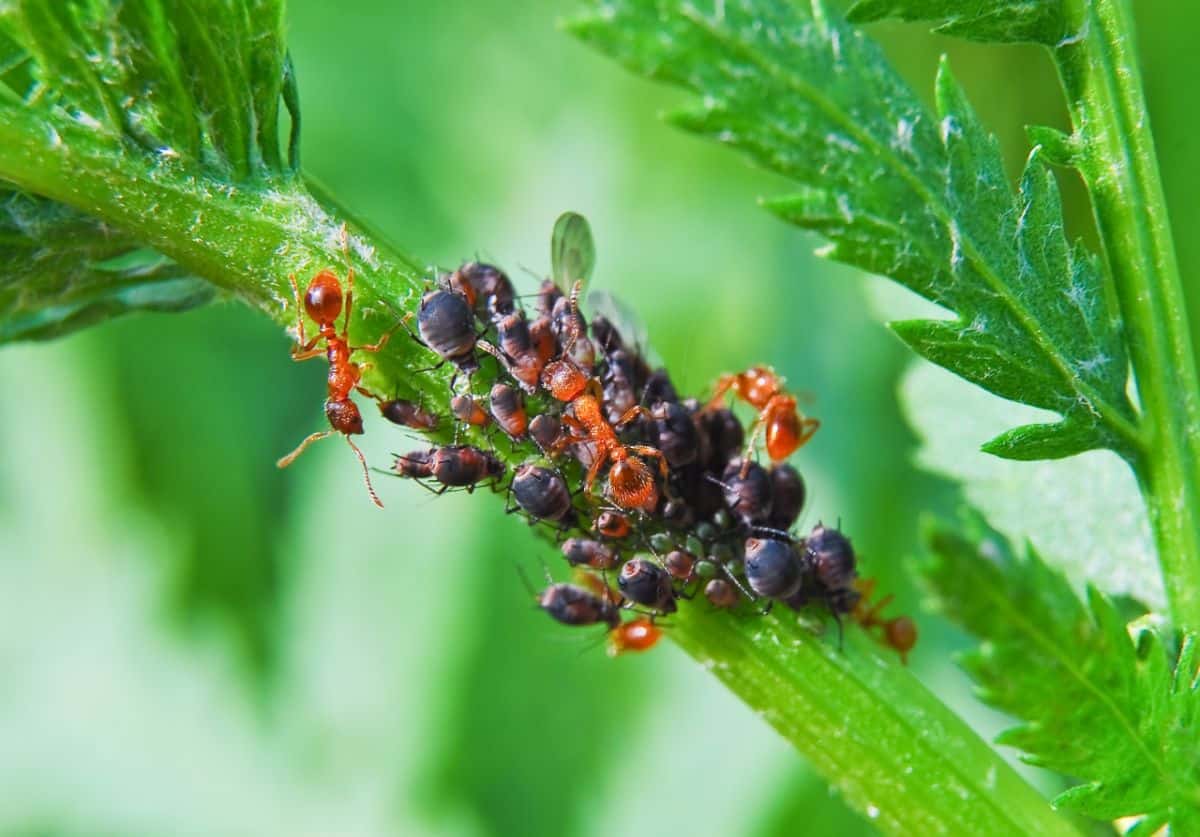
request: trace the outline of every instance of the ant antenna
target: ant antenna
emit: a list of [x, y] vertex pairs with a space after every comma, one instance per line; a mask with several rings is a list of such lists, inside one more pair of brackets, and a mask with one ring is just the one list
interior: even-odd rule
[[372, 500], [376, 506], [382, 509], [384, 507], [380, 499], [374, 489], [370, 477], [369, 468], [363, 454], [356, 444], [347, 435], [345, 438], [359, 460], [363, 470], [364, 481], [369, 494]]
[[565, 356], [569, 355], [576, 343], [580, 335], [580, 322], [578, 304], [578, 300], [582, 290], [583, 280], [577, 280], [573, 286], [569, 298], [571, 314], [568, 340], [564, 346], [562, 353]]
[[332, 435], [334, 431], [328, 430], [313, 433], [302, 441], [292, 452], [277, 461], [277, 467], [281, 469], [287, 467], [306, 450], [309, 445], [320, 440]]

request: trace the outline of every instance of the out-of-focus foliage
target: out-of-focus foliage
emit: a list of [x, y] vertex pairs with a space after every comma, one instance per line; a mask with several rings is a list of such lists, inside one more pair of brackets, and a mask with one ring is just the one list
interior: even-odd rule
[[113, 316], [137, 310], [180, 311], [212, 301], [215, 290], [210, 284], [188, 276], [170, 261], [150, 251], [138, 251], [128, 237], [54, 201], [26, 195], [0, 185], [0, 343], [15, 340], [53, 338]]
[[[800, 826], [848, 835], [872, 830], [815, 780], [776, 735], [668, 645], [644, 659], [602, 660], [592, 637], [560, 631], [530, 606], [512, 564], [534, 572], [556, 557], [493, 505], [383, 484], [387, 513], [376, 513], [363, 498], [358, 476], [335, 445], [280, 476], [272, 461], [321, 422], [322, 369], [292, 366], [279, 330], [242, 307], [220, 306], [180, 316], [126, 318], [43, 350], [0, 350], [6, 432], [0, 443], [0, 615], [5, 681], [0, 716], [0, 828], [7, 833], [340, 833], [601, 835], [614, 833], [793, 834]], [[393, 237], [445, 265], [476, 255], [544, 271], [548, 225], [564, 207], [580, 209], [598, 230], [605, 282], [646, 320], [655, 347], [696, 392], [718, 373], [767, 359], [815, 399], [808, 409], [826, 424], [797, 460], [814, 490], [809, 520], [842, 518], [872, 575], [902, 594], [896, 610], [916, 612], [900, 560], [915, 549], [916, 514], [944, 503], [949, 489], [907, 464], [914, 443], [896, 407], [894, 389], [908, 353], [868, 316], [860, 279], [808, 255], [815, 241], [764, 220], [751, 201], [779, 183], [653, 119], [677, 97], [631, 78], [554, 29], [562, 3], [290, 3], [287, 40], [302, 74], [306, 169]], [[1054, 122], [1060, 113], [1050, 67], [1031, 54], [983, 49], [927, 36], [918, 28], [884, 25], [885, 44], [926, 92], [935, 55], [945, 49], [987, 123], [1000, 129], [1010, 176], [1024, 159], [1021, 124]], [[1198, 116], [1166, 83], [1191, 61], [1176, 11], [1143, 4], [1144, 40], [1177, 48], [1144, 52], [1161, 135], [1182, 137]], [[952, 640], [941, 623], [923, 617], [914, 669], [957, 706], [971, 706], [963, 679], [946, 661]], [[377, 459], [419, 443], [379, 421], [368, 423], [367, 454]], [[1195, 159], [1184, 142], [1163, 147], [1169, 190], [1186, 183]], [[1086, 232], [1087, 214], [1074, 213], [1067, 227]], [[1182, 190], [1176, 220], [1185, 221], [1190, 197]], [[981, 729], [998, 729], [997, 719], [974, 713]], [[464, 241], [504, 250], [464, 251]]]
[[1021, 749], [1029, 761], [1077, 778], [1081, 783], [1060, 794], [1056, 803], [1102, 820], [1138, 816], [1146, 818], [1136, 832], [1150, 835], [1169, 822], [1173, 833], [1190, 834], [1198, 828], [1196, 801], [1200, 788], [1196, 743], [1200, 730], [1200, 672], [1195, 635], [1185, 635], [1176, 663], [1169, 662], [1160, 634], [1148, 626], [1132, 639], [1125, 623], [1131, 618], [1096, 588], [1089, 588], [1086, 604], [1078, 598], [1062, 575], [1051, 569], [1032, 551], [1019, 558], [1001, 536], [976, 527], [967, 537], [940, 526], [928, 534], [934, 556], [924, 570], [941, 610], [984, 642], [961, 660], [976, 683], [982, 700], [1022, 720], [1022, 724], [1003, 733], [998, 742]]

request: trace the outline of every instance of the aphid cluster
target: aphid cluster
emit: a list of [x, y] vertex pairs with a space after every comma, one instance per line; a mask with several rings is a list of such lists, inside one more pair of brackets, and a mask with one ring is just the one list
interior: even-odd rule
[[[442, 364], [453, 364], [451, 415], [437, 416], [408, 401], [380, 399], [358, 385], [363, 366], [349, 360], [352, 350], [378, 351], [389, 335], [372, 346], [352, 347], [334, 323], [342, 308], [340, 283], [325, 270], [310, 282], [303, 306], [321, 333], [308, 342], [300, 320], [298, 360], [325, 352], [330, 363], [328, 415], [333, 430], [313, 435], [279, 465], [286, 466], [310, 441], [335, 432], [361, 434], [362, 420], [349, 397], [352, 388], [375, 399], [388, 420], [419, 431], [452, 429], [455, 444], [421, 448], [395, 457], [391, 473], [418, 481], [437, 492], [486, 486], [507, 496], [509, 511], [552, 530], [576, 576], [571, 583], [552, 583], [535, 598], [538, 605], [562, 625], [604, 625], [612, 653], [651, 648], [660, 635], [658, 620], [676, 611], [678, 600], [703, 596], [713, 607], [767, 610], [776, 602], [796, 609], [816, 602], [840, 620], [847, 615], [904, 656], [916, 641], [915, 628], [908, 618], [884, 619], [879, 612], [889, 599], [868, 606], [870, 585], [859, 581], [851, 542], [837, 529], [819, 524], [802, 537], [791, 534], [805, 505], [805, 481], [786, 460], [817, 431], [818, 421], [803, 415], [780, 377], [767, 366], [719, 377], [709, 399], [681, 398], [665, 368], [653, 366], [639, 341], [629, 341], [612, 317], [596, 314], [589, 323], [580, 309], [580, 297], [593, 269], [594, 249], [586, 220], [571, 212], [557, 220], [552, 240], [552, 277], [542, 281], [532, 312], [526, 313], [507, 275], [495, 266], [471, 262], [438, 281], [399, 323]], [[756, 413], [748, 434], [727, 399], [742, 401]], [[348, 274], [345, 310], [349, 319], [353, 274]], [[758, 438], [765, 438], [766, 465], [758, 461]]]

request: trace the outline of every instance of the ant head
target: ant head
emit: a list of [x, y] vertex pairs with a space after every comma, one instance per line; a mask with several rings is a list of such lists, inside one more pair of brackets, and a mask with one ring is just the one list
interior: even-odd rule
[[305, 292], [304, 305], [307, 315], [315, 322], [319, 324], [331, 323], [340, 315], [343, 304], [342, 286], [336, 275], [329, 270], [322, 270], [310, 281]]
[[657, 505], [659, 494], [654, 478], [654, 473], [646, 463], [634, 456], [620, 455], [625, 449], [618, 448], [614, 453], [616, 461], [610, 470], [608, 477], [608, 490], [613, 501], [622, 508], [643, 510], [651, 514]]
[[343, 400], [336, 400], [330, 399], [325, 402], [325, 412], [330, 425], [339, 432], [348, 435], [358, 435], [364, 432], [362, 417], [355, 403], [349, 399]]
[[580, 396], [587, 389], [588, 378], [579, 368], [569, 361], [559, 360], [547, 364], [542, 373], [542, 384], [552, 395], [556, 399], [563, 402], [569, 402]]
[[739, 377], [739, 387], [745, 400], [756, 407], [761, 408], [774, 396], [781, 392], [782, 380], [772, 368], [763, 366], [755, 366], [745, 371]]

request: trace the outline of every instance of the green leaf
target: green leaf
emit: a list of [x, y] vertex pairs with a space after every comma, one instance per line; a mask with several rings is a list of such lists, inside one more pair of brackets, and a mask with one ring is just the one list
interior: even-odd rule
[[989, 2], [965, 3], [961, 0], [860, 0], [847, 11], [848, 20], [857, 23], [866, 23], [890, 17], [908, 21], [933, 20], [939, 22], [934, 31], [984, 42], [1029, 42], [1053, 45], [1062, 39], [1067, 28], [1061, 0], [993, 0]]
[[1000, 735], [999, 742], [1022, 749], [1026, 760], [1077, 778], [1082, 783], [1059, 796], [1055, 803], [1099, 819], [1146, 815], [1152, 821], [1171, 821], [1174, 833], [1195, 833], [1200, 824], [1200, 696], [1197, 684], [1200, 640], [1187, 634], [1173, 668], [1158, 632], [1146, 627], [1132, 640], [1125, 619], [1107, 596], [1090, 587], [1085, 605], [1060, 573], [1049, 568], [1031, 548], [1018, 557], [1005, 539], [975, 522], [966, 537], [939, 525], [927, 534], [932, 557], [923, 569], [939, 609], [983, 641], [982, 646], [964, 656], [961, 663], [975, 681], [980, 698], [1024, 722]]
[[759, 163], [799, 182], [798, 192], [765, 202], [780, 217], [831, 239], [824, 255], [892, 278], [958, 315], [952, 320], [897, 324], [897, 333], [924, 356], [997, 394], [1059, 413], [1061, 422], [998, 439], [992, 451], [1013, 458], [1059, 456], [1107, 446], [1130, 458], [1142, 444], [1126, 392], [1128, 362], [1119, 327], [1095, 260], [1065, 238], [1057, 185], [1034, 149], [1015, 196], [1005, 178], [997, 142], [981, 125], [944, 64], [937, 80], [937, 113], [927, 111], [865, 35], [844, 25], [819, 2], [800, 4], [758, 0], [699, 5], [683, 0], [596, 0], [594, 14], [570, 25], [576, 34], [637, 72], [689, 88], [703, 99], [673, 117], [682, 127], [743, 149]]
[[135, 310], [178, 311], [204, 304], [215, 296], [215, 287], [202, 280], [191, 277], [174, 263], [153, 252], [136, 249], [135, 241], [98, 221], [61, 204], [0, 187], [0, 343], [22, 339], [56, 338], [81, 327]]
[[[0, 340], [47, 338], [132, 310], [178, 311], [208, 302], [215, 288], [193, 276], [197, 273], [145, 247], [155, 242], [120, 223], [102, 222], [65, 204], [86, 201], [83, 157], [113, 173], [121, 167], [138, 167], [164, 194], [135, 208], [133, 195], [102, 183], [91, 186], [108, 201], [129, 203], [128, 214], [155, 217], [168, 210], [164, 196], [193, 190], [208, 199], [220, 193], [235, 197], [238, 187], [274, 188], [282, 200], [285, 188], [295, 183], [297, 97], [282, 43], [282, 3], [218, 0], [190, 3], [144, 0], [57, 3], [22, 0], [0, 7], [0, 123], [15, 131], [24, 126], [30, 147], [8, 139], [2, 149], [13, 186], [0, 185]], [[32, 155], [40, 153], [58, 161], [65, 171], [57, 192], [38, 198], [40, 167]], [[292, 132], [285, 155], [279, 134], [281, 100], [292, 114]], [[130, 262], [106, 265], [109, 259], [144, 250]]]
[[166, 0], [132, 0], [122, 3], [88, 0], [84, 2], [54, 3], [20, 0], [0, 9], [0, 67], [14, 67], [0, 79], [29, 106], [56, 120], [73, 120], [111, 138], [127, 139], [164, 160], [179, 160], [236, 181], [290, 172], [283, 161], [279, 135], [280, 105], [285, 85], [285, 56], [282, 37], [282, 3], [278, 0], [205, 0], [183, 3]]

